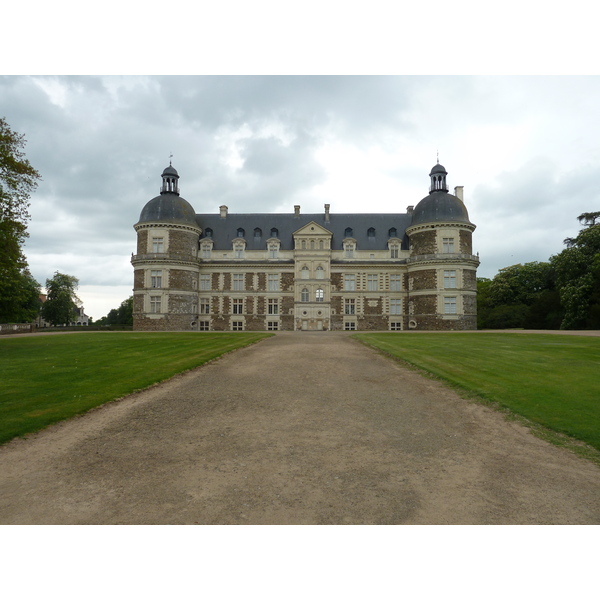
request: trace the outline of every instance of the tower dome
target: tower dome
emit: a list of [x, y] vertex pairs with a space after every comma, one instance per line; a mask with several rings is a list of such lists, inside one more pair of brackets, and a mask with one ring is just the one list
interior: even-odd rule
[[429, 195], [422, 199], [416, 206], [413, 212], [411, 225], [423, 224], [433, 222], [450, 222], [463, 223], [471, 225], [466, 207], [460, 198], [448, 192], [446, 180], [447, 172], [445, 168], [438, 163], [431, 170], [429, 175], [431, 180]]
[[150, 200], [144, 207], [141, 212], [138, 224], [147, 223], [169, 223], [189, 225], [198, 227], [196, 220], [196, 214], [194, 208], [184, 198], [180, 197], [178, 185], [179, 176], [175, 168], [171, 164], [162, 172], [162, 186], [160, 191], [160, 195]]

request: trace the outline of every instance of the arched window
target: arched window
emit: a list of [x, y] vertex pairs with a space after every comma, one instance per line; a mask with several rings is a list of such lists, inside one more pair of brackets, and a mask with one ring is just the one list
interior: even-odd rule
[[245, 230], [242, 228], [238, 228], [237, 231], [237, 237], [242, 238], [245, 236]]
[[376, 233], [374, 228], [372, 227], [370, 228], [369, 228], [367, 232], [368, 238], [372, 238], [371, 239], [375, 238], [375, 233]]
[[204, 236], [208, 238], [212, 238], [213, 232], [211, 228], [206, 228], [204, 231]]
[[319, 240], [319, 249], [322, 250], [324, 249], [324, 240], [320, 239], [322, 240]]
[[323, 302], [324, 300], [324, 293], [322, 288], [318, 288], [316, 291], [316, 301], [319, 302]]
[[309, 293], [307, 288], [303, 288], [301, 292], [301, 301], [304, 302], [308, 302], [309, 300]]
[[345, 229], [345, 237], [353, 237], [353, 229], [349, 227]]
[[390, 228], [388, 232], [388, 237], [392, 238], [393, 237], [397, 237], [397, 229], [395, 228]]
[[310, 249], [313, 250], [315, 249], [315, 241], [316, 240], [312, 239], [310, 241]]
[[301, 278], [304, 279], [309, 279], [309, 270], [308, 266], [304, 265], [301, 270]]
[[[255, 228], [254, 231], [254, 238], [256, 239], [260, 239], [262, 236], [262, 230], [259, 228]], [[244, 236], [240, 236], [238, 237], [242, 237]]]
[[302, 240], [301, 245], [302, 249], [306, 249], [306, 240]]
[[272, 228], [271, 231], [270, 236], [273, 238], [277, 238], [279, 237], [279, 233], [277, 228]]
[[323, 267], [319, 265], [316, 269], [316, 278], [319, 279], [324, 279], [324, 271]]

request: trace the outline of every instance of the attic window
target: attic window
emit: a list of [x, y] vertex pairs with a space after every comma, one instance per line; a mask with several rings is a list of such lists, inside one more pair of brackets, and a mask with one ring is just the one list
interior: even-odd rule
[[349, 227], [345, 229], [345, 237], [353, 237], [353, 229]]
[[390, 228], [388, 232], [388, 237], [392, 238], [393, 237], [397, 237], [397, 229], [395, 228]]
[[213, 232], [211, 228], [206, 228], [204, 232], [205, 236], [205, 237], [209, 238], [213, 238], [212, 237]]
[[[259, 228], [255, 228], [254, 231], [254, 238], [256, 239], [260, 239], [262, 236], [262, 230]], [[239, 229], [238, 231], [238, 237], [242, 237], [244, 236], [239, 236]]]
[[368, 229], [367, 234], [369, 238], [375, 238], [375, 229], [371, 227], [371, 228]]
[[237, 237], [242, 238], [245, 236], [245, 230], [242, 228], [238, 228], [237, 231]]
[[279, 233], [277, 228], [272, 228], [271, 231], [270, 236], [273, 238], [277, 238], [279, 237]]

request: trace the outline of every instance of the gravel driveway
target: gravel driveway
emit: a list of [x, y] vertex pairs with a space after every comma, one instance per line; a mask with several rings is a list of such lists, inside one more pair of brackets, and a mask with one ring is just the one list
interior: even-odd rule
[[487, 408], [461, 399], [452, 391], [359, 344], [343, 332], [282, 333], [157, 386], [0, 448], [0, 524], [600, 524], [600, 467], [532, 436], [527, 429]]

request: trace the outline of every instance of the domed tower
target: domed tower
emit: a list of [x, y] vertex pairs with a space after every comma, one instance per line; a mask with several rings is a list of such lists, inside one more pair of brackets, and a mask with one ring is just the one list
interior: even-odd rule
[[149, 201], [142, 209], [139, 220], [134, 226], [137, 233], [137, 254], [133, 255], [131, 261], [134, 268], [134, 289], [133, 330], [169, 331], [180, 330], [195, 330], [198, 307], [197, 285], [199, 268], [198, 243], [201, 232], [193, 207], [179, 195], [179, 175], [171, 164], [162, 172], [162, 184], [159, 195]]
[[449, 193], [446, 178], [448, 174], [445, 168], [438, 163], [430, 170], [430, 193], [414, 207], [411, 224], [406, 230], [410, 244], [410, 256], [407, 260], [408, 290], [408, 327], [414, 329], [439, 330], [465, 330], [476, 329], [476, 271], [480, 260], [472, 254], [472, 236], [475, 226], [469, 219], [468, 212], [462, 197], [462, 187], [455, 188], [455, 195]]

